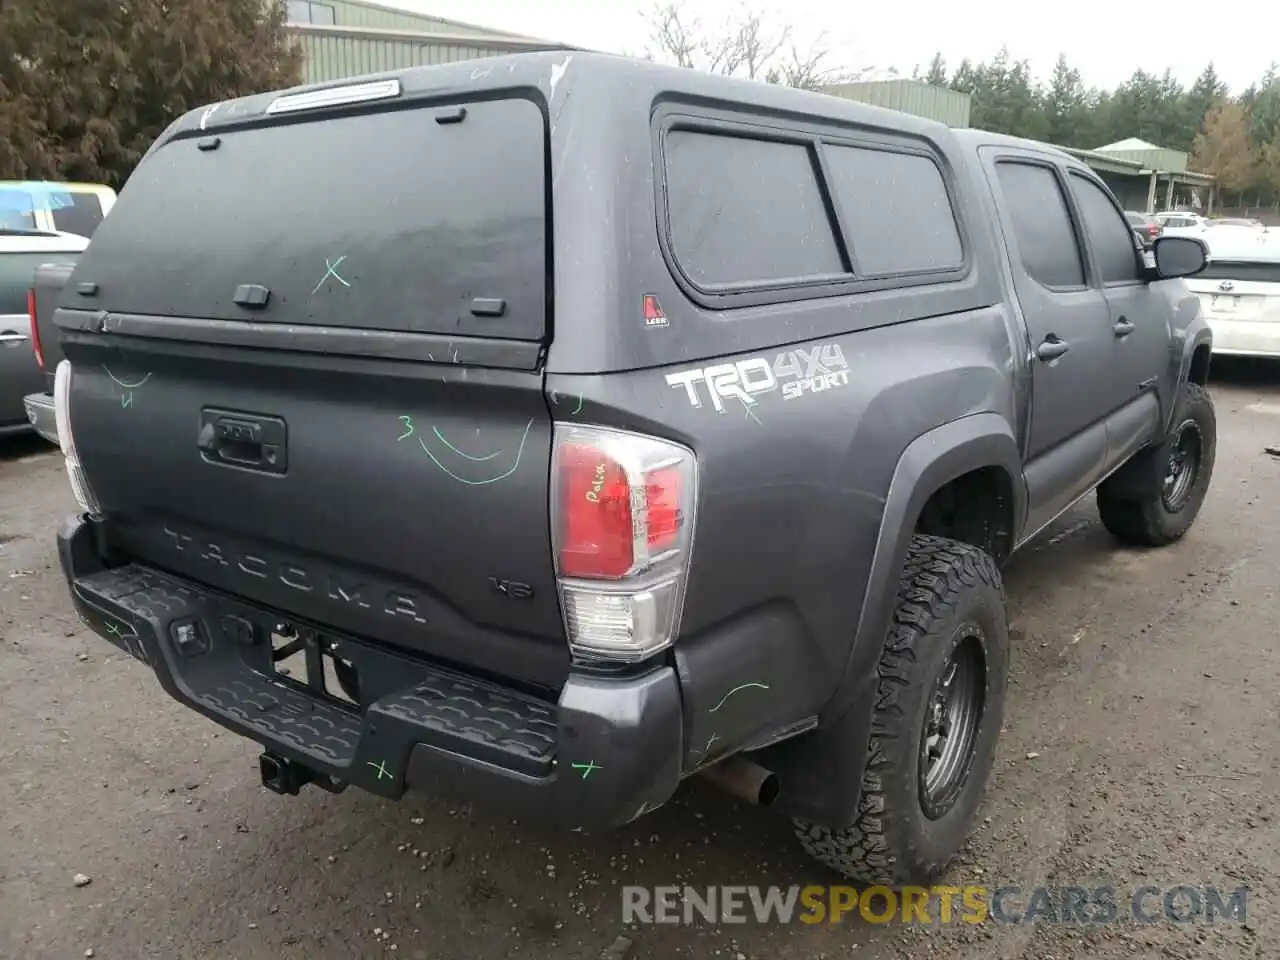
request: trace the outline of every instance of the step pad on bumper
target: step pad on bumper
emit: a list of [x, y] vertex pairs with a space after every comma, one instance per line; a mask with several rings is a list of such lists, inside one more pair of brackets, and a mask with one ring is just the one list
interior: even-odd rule
[[547, 776], [553, 769], [557, 736], [557, 712], [554, 706], [506, 689], [473, 680], [351, 638], [324, 635], [325, 643], [357, 667], [363, 692], [367, 682], [375, 700], [360, 709], [286, 681], [275, 672], [269, 639], [278, 617], [151, 568], [131, 565], [77, 577], [72, 587], [89, 624], [130, 655], [154, 667], [163, 685], [182, 701], [233, 728], [325, 773], [389, 796], [403, 791], [403, 768], [413, 747], [420, 742], [531, 777]]

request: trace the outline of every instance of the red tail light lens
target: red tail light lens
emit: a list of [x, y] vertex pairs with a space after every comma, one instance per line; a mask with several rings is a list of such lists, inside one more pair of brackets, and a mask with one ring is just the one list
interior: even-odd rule
[[679, 468], [656, 469], [645, 477], [645, 499], [647, 515], [647, 543], [651, 556], [676, 545], [679, 536], [681, 523], [681, 476]]
[[39, 332], [37, 316], [35, 290], [30, 288], [27, 292], [27, 308], [30, 330], [30, 338], [37, 363], [41, 371], [45, 371], [45, 364]]
[[[681, 530], [681, 469], [676, 466], [663, 466], [645, 471], [641, 465], [633, 479], [624, 465], [597, 446], [568, 442], [561, 446], [558, 463], [560, 498], [559, 566], [562, 577], [612, 579], [624, 577], [642, 562], [676, 546]], [[639, 516], [633, 510], [633, 482], [637, 489]]]
[[553, 461], [552, 526], [558, 580], [568, 639], [576, 657], [629, 662], [645, 660], [673, 642], [678, 632], [691, 551], [697, 487], [696, 457], [687, 447], [635, 433], [587, 425], [556, 423]]
[[634, 563], [634, 543], [629, 481], [623, 466], [595, 447], [569, 442], [561, 449], [560, 474], [562, 539], [560, 549], [560, 572], [566, 577], [617, 578], [625, 575]]

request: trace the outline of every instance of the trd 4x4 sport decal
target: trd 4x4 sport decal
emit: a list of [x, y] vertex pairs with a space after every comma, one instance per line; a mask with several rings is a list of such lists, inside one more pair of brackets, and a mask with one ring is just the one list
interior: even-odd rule
[[785, 351], [778, 354], [772, 365], [766, 359], [758, 357], [667, 374], [665, 379], [672, 388], [683, 387], [691, 404], [695, 407], [703, 406], [703, 389], [717, 412], [723, 412], [725, 400], [736, 400], [749, 408], [758, 402], [757, 397], [781, 390], [783, 400], [791, 400], [847, 385], [849, 381], [848, 365], [838, 344], [829, 343]]

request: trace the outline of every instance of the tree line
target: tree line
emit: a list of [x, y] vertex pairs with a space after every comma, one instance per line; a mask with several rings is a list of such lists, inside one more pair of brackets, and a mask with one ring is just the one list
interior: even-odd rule
[[985, 63], [963, 60], [950, 72], [941, 52], [925, 68], [914, 71], [915, 78], [971, 95], [971, 126], [1076, 148], [1091, 149], [1131, 137], [1190, 154], [1190, 168], [1213, 175], [1226, 195], [1246, 196], [1256, 202], [1280, 202], [1280, 71], [1274, 62], [1261, 78], [1237, 94], [1231, 93], [1210, 62], [1190, 86], [1184, 86], [1167, 70], [1158, 75], [1139, 69], [1112, 91], [1088, 86], [1063, 54], [1059, 56], [1047, 83], [1036, 82], [1026, 60], [1014, 60], [1005, 49]]
[[[962, 60], [951, 70], [942, 52], [911, 74], [915, 79], [970, 94], [972, 127], [1078, 148], [1091, 149], [1131, 137], [1190, 154], [1190, 168], [1213, 175], [1229, 200], [1280, 204], [1280, 76], [1276, 63], [1244, 91], [1232, 94], [1210, 62], [1190, 86], [1184, 86], [1168, 69], [1159, 75], [1139, 69], [1113, 90], [1087, 85], [1080, 71], [1060, 54], [1047, 81], [1037, 80], [1026, 60], [1015, 60], [1005, 48], [989, 61]], [[656, 0], [648, 15], [649, 43], [643, 55], [682, 66], [817, 90], [831, 84], [864, 78], [872, 71], [896, 77], [894, 68], [852, 67], [840, 60], [839, 45], [821, 33], [805, 45], [796, 42], [791, 28], [745, 5], [724, 22], [709, 24], [699, 19], [686, 0]]]

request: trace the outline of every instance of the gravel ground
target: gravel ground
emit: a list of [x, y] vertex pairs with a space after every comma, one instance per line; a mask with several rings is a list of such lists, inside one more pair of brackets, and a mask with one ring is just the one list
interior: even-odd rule
[[38, 441], [0, 442], [0, 783], [0, 958], [342, 958], [366, 956], [484, 960], [513, 957], [594, 959], [625, 935], [635, 958], [1026, 958], [1223, 958], [1280, 956], [1280, 925], [1275, 918], [1280, 851], [1274, 798], [1280, 790], [1277, 690], [1280, 685], [1280, 459], [1263, 451], [1280, 441], [1280, 367], [1220, 364], [1214, 394], [1221, 424], [1216, 478], [1200, 520], [1183, 543], [1148, 553], [1114, 546], [1089, 503], [1075, 509], [1014, 560], [1006, 574], [1014, 629], [1011, 702], [984, 821], [947, 879], [952, 884], [1117, 887], [1122, 906], [1140, 885], [1249, 886], [1247, 923], [1188, 924], [875, 925], [850, 915], [840, 924], [622, 926], [620, 884], [799, 884], [839, 882], [799, 854], [785, 823], [695, 784], [661, 810], [612, 835], [588, 837], [513, 822], [448, 798], [412, 795], [399, 805], [354, 792], [278, 798], [258, 785], [255, 747], [169, 701], [148, 671], [82, 629], [69, 603], [53, 550], [53, 529], [73, 505], [58, 456]]

